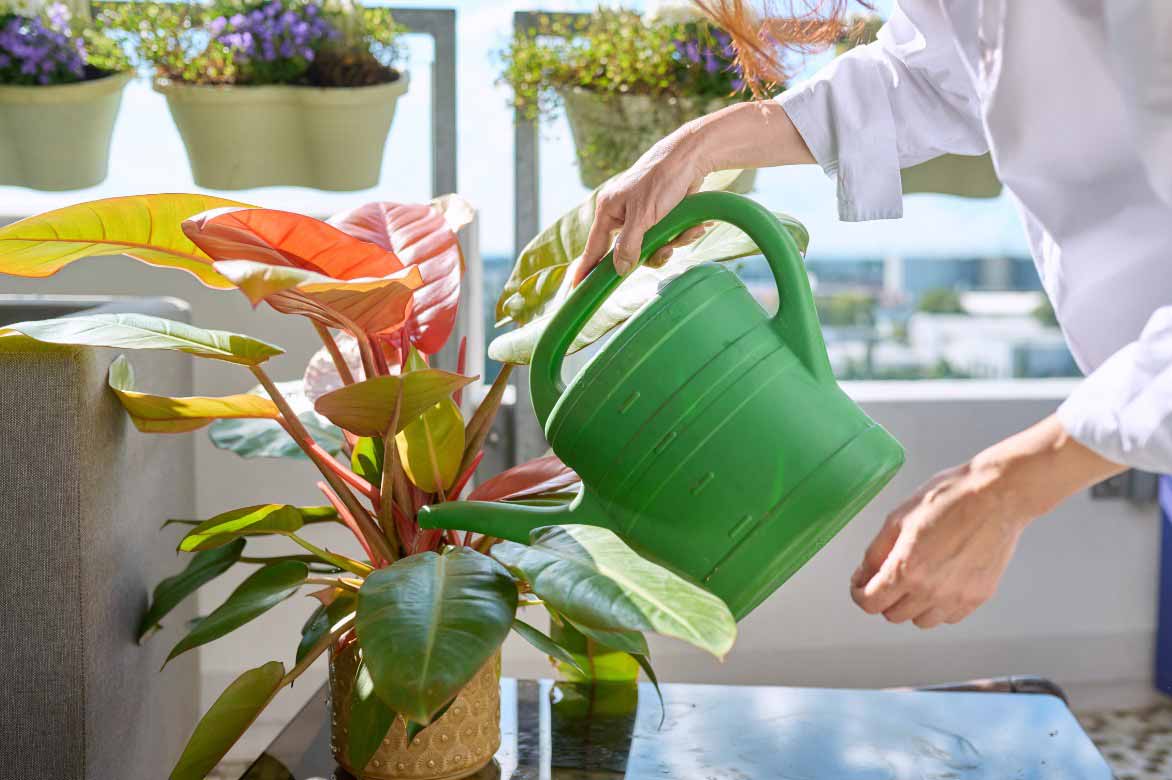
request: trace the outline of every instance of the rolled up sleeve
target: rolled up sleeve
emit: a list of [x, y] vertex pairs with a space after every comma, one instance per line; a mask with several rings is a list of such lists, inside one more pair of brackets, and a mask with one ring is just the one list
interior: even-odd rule
[[1172, 304], [1159, 309], [1150, 318], [1139, 339], [1123, 347], [1088, 376], [1059, 408], [1058, 417], [1068, 432], [1078, 441], [1108, 459], [1120, 464], [1153, 472], [1172, 473]]
[[839, 216], [845, 221], [897, 218], [903, 214], [900, 170], [947, 153], [977, 155], [989, 151], [972, 78], [960, 56], [954, 36], [938, 6], [923, 1], [897, 4], [875, 43], [849, 50], [808, 79], [787, 90], [777, 97], [823, 170], [837, 181]]

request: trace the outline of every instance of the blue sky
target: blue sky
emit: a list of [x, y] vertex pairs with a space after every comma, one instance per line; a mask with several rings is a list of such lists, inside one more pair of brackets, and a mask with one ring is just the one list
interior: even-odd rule
[[[885, 255], [947, 256], [985, 254], [1027, 254], [1026, 244], [1015, 209], [1006, 196], [990, 201], [968, 201], [951, 197], [919, 195], [906, 198], [903, 220], [850, 224], [837, 222], [834, 186], [815, 166], [761, 171], [755, 197], [775, 209], [793, 214], [808, 225], [812, 238], [810, 255], [838, 257], [873, 257]], [[507, 91], [495, 84], [499, 67], [495, 55], [508, 40], [513, 9], [589, 10], [595, 3], [564, 0], [545, 2], [496, 2], [468, 0], [446, 4], [459, 10], [459, 192], [480, 208], [481, 240], [484, 254], [512, 254], [512, 126]], [[14, 187], [0, 187], [0, 214], [21, 216], [76, 201], [141, 192], [195, 191], [183, 148], [161, 97], [140, 81], [127, 89], [115, 133], [109, 179], [97, 188], [69, 193], [40, 193]], [[326, 215], [371, 200], [413, 201], [429, 198], [429, 105], [431, 48], [428, 39], [412, 35], [408, 48], [411, 89], [400, 103], [387, 147], [380, 185], [372, 190], [352, 193], [321, 193], [305, 189], [270, 188], [232, 193], [228, 196], [266, 206]], [[542, 127], [542, 218], [546, 222], [584, 198], [586, 191], [578, 183], [568, 129], [562, 119]], [[397, 5], [430, 6], [443, 4], [402, 2]], [[890, 2], [879, 2], [882, 11]]]

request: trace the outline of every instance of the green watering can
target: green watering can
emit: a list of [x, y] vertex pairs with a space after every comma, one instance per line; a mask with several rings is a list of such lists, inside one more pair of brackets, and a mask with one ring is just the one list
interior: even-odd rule
[[580, 475], [585, 488], [570, 505], [557, 507], [487, 502], [449, 502], [424, 509], [419, 520], [424, 527], [470, 530], [525, 543], [532, 528], [578, 522], [612, 529], [641, 554], [702, 585], [723, 599], [739, 620], [785, 582], [878, 493], [904, 462], [903, 447], [884, 429], [868, 417], [837, 385], [828, 359], [803, 262], [795, 242], [773, 214], [752, 200], [723, 191], [690, 195], [645, 235], [643, 259], [690, 227], [711, 220], [728, 222], [744, 231], [764, 253], [781, 295], [778, 315], [769, 319], [734, 272], [717, 264], [700, 264], [674, 279], [636, 313], [566, 386], [561, 377], [564, 355], [581, 329], [622, 281], [608, 256], [565, 302], [535, 346], [530, 385], [533, 406], [554, 452]]

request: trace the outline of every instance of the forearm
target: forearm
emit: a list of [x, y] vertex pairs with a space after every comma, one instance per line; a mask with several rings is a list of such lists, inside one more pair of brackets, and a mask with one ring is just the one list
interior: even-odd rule
[[993, 488], [989, 493], [993, 504], [989, 510], [1024, 524], [1050, 511], [1068, 497], [1100, 481], [1123, 471], [1125, 467], [1101, 456], [1071, 437], [1056, 416], [1052, 415], [1035, 425], [990, 447], [973, 458], [969, 465], [977, 484]]
[[677, 148], [690, 158], [693, 166], [704, 174], [720, 170], [814, 163], [815, 159], [783, 107], [773, 100], [740, 103], [689, 122], [678, 130], [679, 142]]

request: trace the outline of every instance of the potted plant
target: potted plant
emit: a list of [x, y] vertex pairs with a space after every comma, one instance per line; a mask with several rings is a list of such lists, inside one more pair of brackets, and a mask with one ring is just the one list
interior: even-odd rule
[[[158, 584], [139, 632], [144, 637], [185, 597], [232, 566], [256, 567], [223, 604], [194, 625], [170, 653], [171, 658], [215, 640], [308, 587], [318, 603], [304, 626], [291, 668], [276, 660], [244, 672], [206, 712], [171, 775], [175, 780], [204, 777], [274, 696], [323, 654], [330, 654], [334, 751], [340, 763], [361, 778], [456, 778], [489, 762], [500, 740], [497, 678], [500, 646], [511, 630], [567, 665], [578, 659], [521, 616], [539, 608], [602, 646], [630, 653], [654, 681], [643, 631], [683, 639], [721, 658], [735, 641], [735, 621], [719, 598], [634, 554], [613, 532], [581, 525], [537, 529], [526, 546], [462, 532], [421, 528], [416, 516], [427, 506], [465, 495], [508, 380], [507, 366], [466, 421], [460, 410], [461, 392], [474, 378], [429, 367], [427, 359], [444, 345], [452, 332], [462, 264], [455, 228], [470, 217], [465, 203], [452, 196], [424, 205], [374, 203], [326, 221], [197, 195], [151, 195], [90, 202], [36, 216], [0, 229], [0, 273], [44, 276], [82, 257], [121, 252], [154, 265], [184, 269], [211, 287], [240, 290], [254, 303], [309, 320], [324, 344], [300, 381], [277, 384], [262, 367], [280, 348], [243, 335], [139, 315], [97, 315], [11, 324], [0, 334], [54, 344], [81, 344], [127, 350], [165, 348], [238, 365], [260, 384], [250, 392], [218, 397], [164, 397], [140, 388], [125, 357], [112, 363], [109, 385], [140, 430], [153, 433], [191, 432], [216, 420], [259, 422], [249, 430], [220, 431], [219, 443], [243, 453], [281, 454], [295, 447], [320, 470], [323, 505], [308, 507], [274, 503], [231, 509], [204, 520], [177, 520], [186, 529], [178, 550], [192, 555], [184, 571]], [[553, 456], [546, 456], [505, 471], [469, 490], [467, 498], [550, 503], [572, 500], [578, 478]], [[355, 538], [350, 552], [321, 548], [309, 538], [318, 523], [339, 523]], [[254, 536], [284, 538], [290, 551], [273, 556], [243, 554]], [[311, 427], [333, 426], [334, 438], [315, 435]]]
[[[997, 176], [990, 153], [979, 155], [946, 154], [901, 170], [902, 190], [905, 194], [920, 193], [934, 193], [955, 195], [973, 198], [995, 198], [1002, 192], [1002, 184]], [[874, 14], [854, 14], [836, 45], [836, 51], [840, 55], [857, 46], [869, 44], [877, 40], [878, 32], [884, 23], [882, 18]]]
[[196, 185], [226, 191], [279, 184], [329, 190], [358, 190], [377, 185], [386, 142], [398, 98], [408, 90], [408, 74], [393, 66], [400, 56], [396, 38], [402, 32], [385, 9], [368, 9], [348, 0], [218, 0], [210, 5], [138, 3], [110, 4], [101, 12], [108, 24], [128, 32], [136, 58], [154, 73], [154, 89], [163, 94], [186, 147]]
[[125, 56], [99, 25], [85, 19], [74, 19], [68, 7], [60, 3], [44, 7], [34, 1], [0, 8], [0, 185], [18, 185], [43, 190], [69, 190], [93, 186], [106, 179], [110, 144], [123, 89], [131, 76]]
[[[701, 17], [681, 18], [677, 15], [642, 16], [637, 11], [602, 8], [569, 21], [555, 17], [542, 17], [536, 27], [520, 32], [502, 54], [503, 68], [502, 80], [512, 88], [514, 105], [530, 119], [551, 115], [559, 105], [564, 107], [574, 140], [582, 184], [591, 189], [630, 166], [649, 147], [687, 121], [752, 96], [735, 63], [730, 36]], [[736, 191], [751, 190], [753, 171], [745, 171]]]

